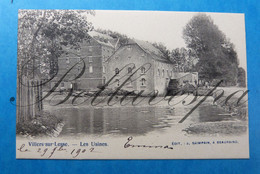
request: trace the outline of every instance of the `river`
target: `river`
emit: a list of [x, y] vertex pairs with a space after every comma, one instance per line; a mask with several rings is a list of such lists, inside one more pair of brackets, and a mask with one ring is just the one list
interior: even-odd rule
[[124, 135], [145, 135], [152, 132], [168, 131], [169, 132], [174, 131], [176, 127], [193, 123], [208, 122], [217, 122], [233, 120], [235, 119], [227, 114], [222, 108], [212, 104], [212, 99], [208, 99], [194, 110], [188, 118], [182, 123], [178, 123], [195, 105], [196, 103], [186, 106], [179, 104], [173, 107], [166, 106], [167, 104], [151, 106], [147, 105], [116, 107], [85, 107], [69, 106], [71, 105], [51, 107], [50, 112], [63, 120], [65, 124], [61, 133], [60, 136], [71, 136], [98, 135], [96, 136], [109, 135], [117, 136]]

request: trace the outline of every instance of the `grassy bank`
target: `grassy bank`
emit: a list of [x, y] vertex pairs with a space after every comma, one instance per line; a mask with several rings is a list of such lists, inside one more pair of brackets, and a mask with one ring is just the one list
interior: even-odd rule
[[61, 131], [64, 124], [63, 124], [62, 120], [57, 118], [56, 116], [52, 115], [47, 112], [41, 112], [33, 119], [29, 121], [26, 121], [17, 123], [16, 128], [16, 133], [17, 135], [21, 135], [25, 137], [29, 137], [33, 138], [34, 137], [45, 136], [49, 136], [54, 137], [58, 136]]
[[[218, 91], [212, 95], [216, 100], [217, 98], [216, 103], [217, 105], [223, 108], [233, 117], [240, 120], [247, 120], [248, 118], [248, 101], [247, 103], [248, 98], [247, 95], [240, 99], [243, 93], [242, 91], [246, 91], [246, 88], [230, 87], [221, 87], [223, 88], [218, 88]], [[224, 92], [222, 96], [220, 97], [219, 97], [222, 91]]]
[[188, 134], [193, 135], [226, 135], [226, 136], [230, 135], [234, 136], [235, 135], [239, 135], [243, 134], [247, 132], [247, 122], [245, 121], [228, 121], [226, 122], [212, 122], [196, 123], [189, 125], [190, 126], [182, 131], [184, 131]]
[[232, 87], [220, 87], [214, 92], [212, 97], [216, 100], [215, 103], [217, 106], [223, 108], [226, 112], [228, 116], [232, 117], [233, 121], [208, 122], [196, 123], [191, 124], [186, 128], [182, 130], [187, 133], [189, 135], [199, 135], [201, 136], [206, 135], [204, 136], [211, 135], [223, 135], [227, 136], [232, 135], [239, 135], [244, 134], [247, 132], [248, 122], [248, 106], [247, 99], [248, 101], [247, 95], [244, 97], [239, 101], [240, 98], [243, 92], [242, 91], [246, 91], [246, 89], [244, 88]]

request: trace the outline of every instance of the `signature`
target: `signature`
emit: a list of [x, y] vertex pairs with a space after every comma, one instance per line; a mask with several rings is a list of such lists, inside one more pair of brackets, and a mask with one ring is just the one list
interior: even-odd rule
[[137, 148], [156, 148], [154, 149], [158, 148], [163, 149], [168, 149], [172, 150], [175, 149], [171, 146], [165, 145], [143, 145], [137, 144], [139, 145], [130, 144], [130, 141], [134, 140], [133, 139], [133, 137], [131, 136], [127, 138], [127, 142], [124, 144], [124, 148], [130, 148], [128, 147]]
[[[99, 87], [95, 93], [91, 96], [84, 96], [84, 101], [77, 104], [77, 99], [82, 100], [82, 92], [73, 97], [73, 91], [72, 87], [65, 97], [53, 105], [59, 105], [64, 103], [72, 98], [72, 106], [82, 104], [90, 99], [91, 106], [97, 106], [102, 103], [106, 102], [108, 106], [112, 106], [118, 103], [123, 107], [125, 99], [129, 96], [133, 96], [131, 104], [134, 106], [139, 105], [145, 99], [141, 97], [145, 90], [137, 91], [130, 91], [126, 93], [118, 100], [117, 97], [119, 92], [124, 86], [128, 84], [131, 78], [136, 74], [137, 76], [135, 79], [132, 79], [132, 82], [140, 78], [142, 75], [137, 75], [140, 70], [145, 66], [145, 74], [151, 69], [151, 63], [146, 63], [139, 67], [136, 67], [134, 63], [130, 63], [121, 68], [118, 73], [109, 79], [103, 86]], [[149, 91], [146, 97], [149, 98], [148, 103], [150, 105], [155, 105], [163, 101], [167, 101], [169, 106], [173, 106], [177, 104], [181, 103], [186, 106], [190, 105], [198, 101], [200, 101], [178, 122], [181, 123], [200, 105], [211, 95], [215, 95], [213, 103], [220, 99], [224, 97], [224, 90], [216, 88], [224, 81], [220, 80], [212, 89], [208, 89], [204, 96], [199, 96], [195, 95], [192, 101], [188, 103], [185, 102], [186, 97], [179, 102], [174, 104], [172, 99], [179, 97], [184, 94], [180, 90], [170, 96], [166, 95], [162, 98], [158, 97], [159, 93], [158, 90]], [[55, 92], [55, 91], [68, 74], [79, 64], [83, 64], [81, 71], [79, 73], [73, 80], [80, 78], [84, 74], [86, 66], [85, 60], [81, 58], [79, 62], [72, 66], [55, 84], [45, 95], [40, 98], [34, 103], [30, 104], [31, 105], [41, 102]], [[102, 96], [102, 92], [103, 93], [110, 88], [108, 87], [115, 83], [114, 78], [120, 73], [124, 77], [128, 77], [122, 83], [121, 85], [116, 88], [116, 90], [110, 92], [106, 96]], [[227, 104], [233, 96], [239, 92], [242, 92], [242, 94], [235, 102], [237, 107], [242, 104], [241, 102], [242, 98], [246, 96], [249, 91], [238, 90], [234, 92], [225, 98], [222, 102]], [[41, 86], [49, 82], [56, 76], [58, 72], [47, 81], [39, 84], [31, 84], [27, 87], [34, 87]], [[122, 74], [126, 68], [131, 66], [134, 71], [130, 74]], [[22, 82], [22, 74], [18, 77], [22, 86], [28, 86]], [[10, 97], [10, 102], [16, 106], [14, 97]], [[23, 106], [17, 106], [20, 107], [25, 107]], [[32, 70], [36, 71], [37, 69]], [[23, 67], [25, 67], [26, 63]], [[203, 98], [200, 100], [198, 99]]]

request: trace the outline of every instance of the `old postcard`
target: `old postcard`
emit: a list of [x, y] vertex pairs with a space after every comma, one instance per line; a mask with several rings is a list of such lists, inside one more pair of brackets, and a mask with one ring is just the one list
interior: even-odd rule
[[68, 10], [19, 10], [18, 18], [17, 97], [10, 100], [17, 107], [16, 130], [16, 158], [47, 159], [205, 159], [228, 158], [249, 158], [248, 123], [248, 102], [245, 30], [244, 14], [220, 13], [134, 11]]

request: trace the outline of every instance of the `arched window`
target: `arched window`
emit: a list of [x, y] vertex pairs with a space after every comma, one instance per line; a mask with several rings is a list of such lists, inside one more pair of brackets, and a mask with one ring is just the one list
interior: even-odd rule
[[92, 73], [93, 73], [93, 66], [91, 64], [89, 67], [89, 72]]
[[162, 70], [162, 77], [164, 77], [164, 70]]
[[168, 87], [169, 79], [169, 78], [166, 78], [166, 84]]
[[66, 57], [66, 63], [69, 64], [70, 62], [70, 58], [68, 57]]
[[146, 81], [143, 77], [141, 80], [141, 86], [145, 86], [146, 85]]
[[117, 86], [121, 85], [120, 84], [120, 83], [119, 79], [116, 79], [115, 81]]
[[119, 74], [119, 69], [117, 68], [115, 68], [115, 74]]
[[128, 73], [132, 73], [132, 68], [130, 67], [128, 67], [127, 71], [128, 69]]
[[127, 81], [128, 85], [128, 86], [132, 86], [132, 79], [130, 79]]
[[141, 67], [141, 73], [144, 74], [145, 74], [145, 67]]

